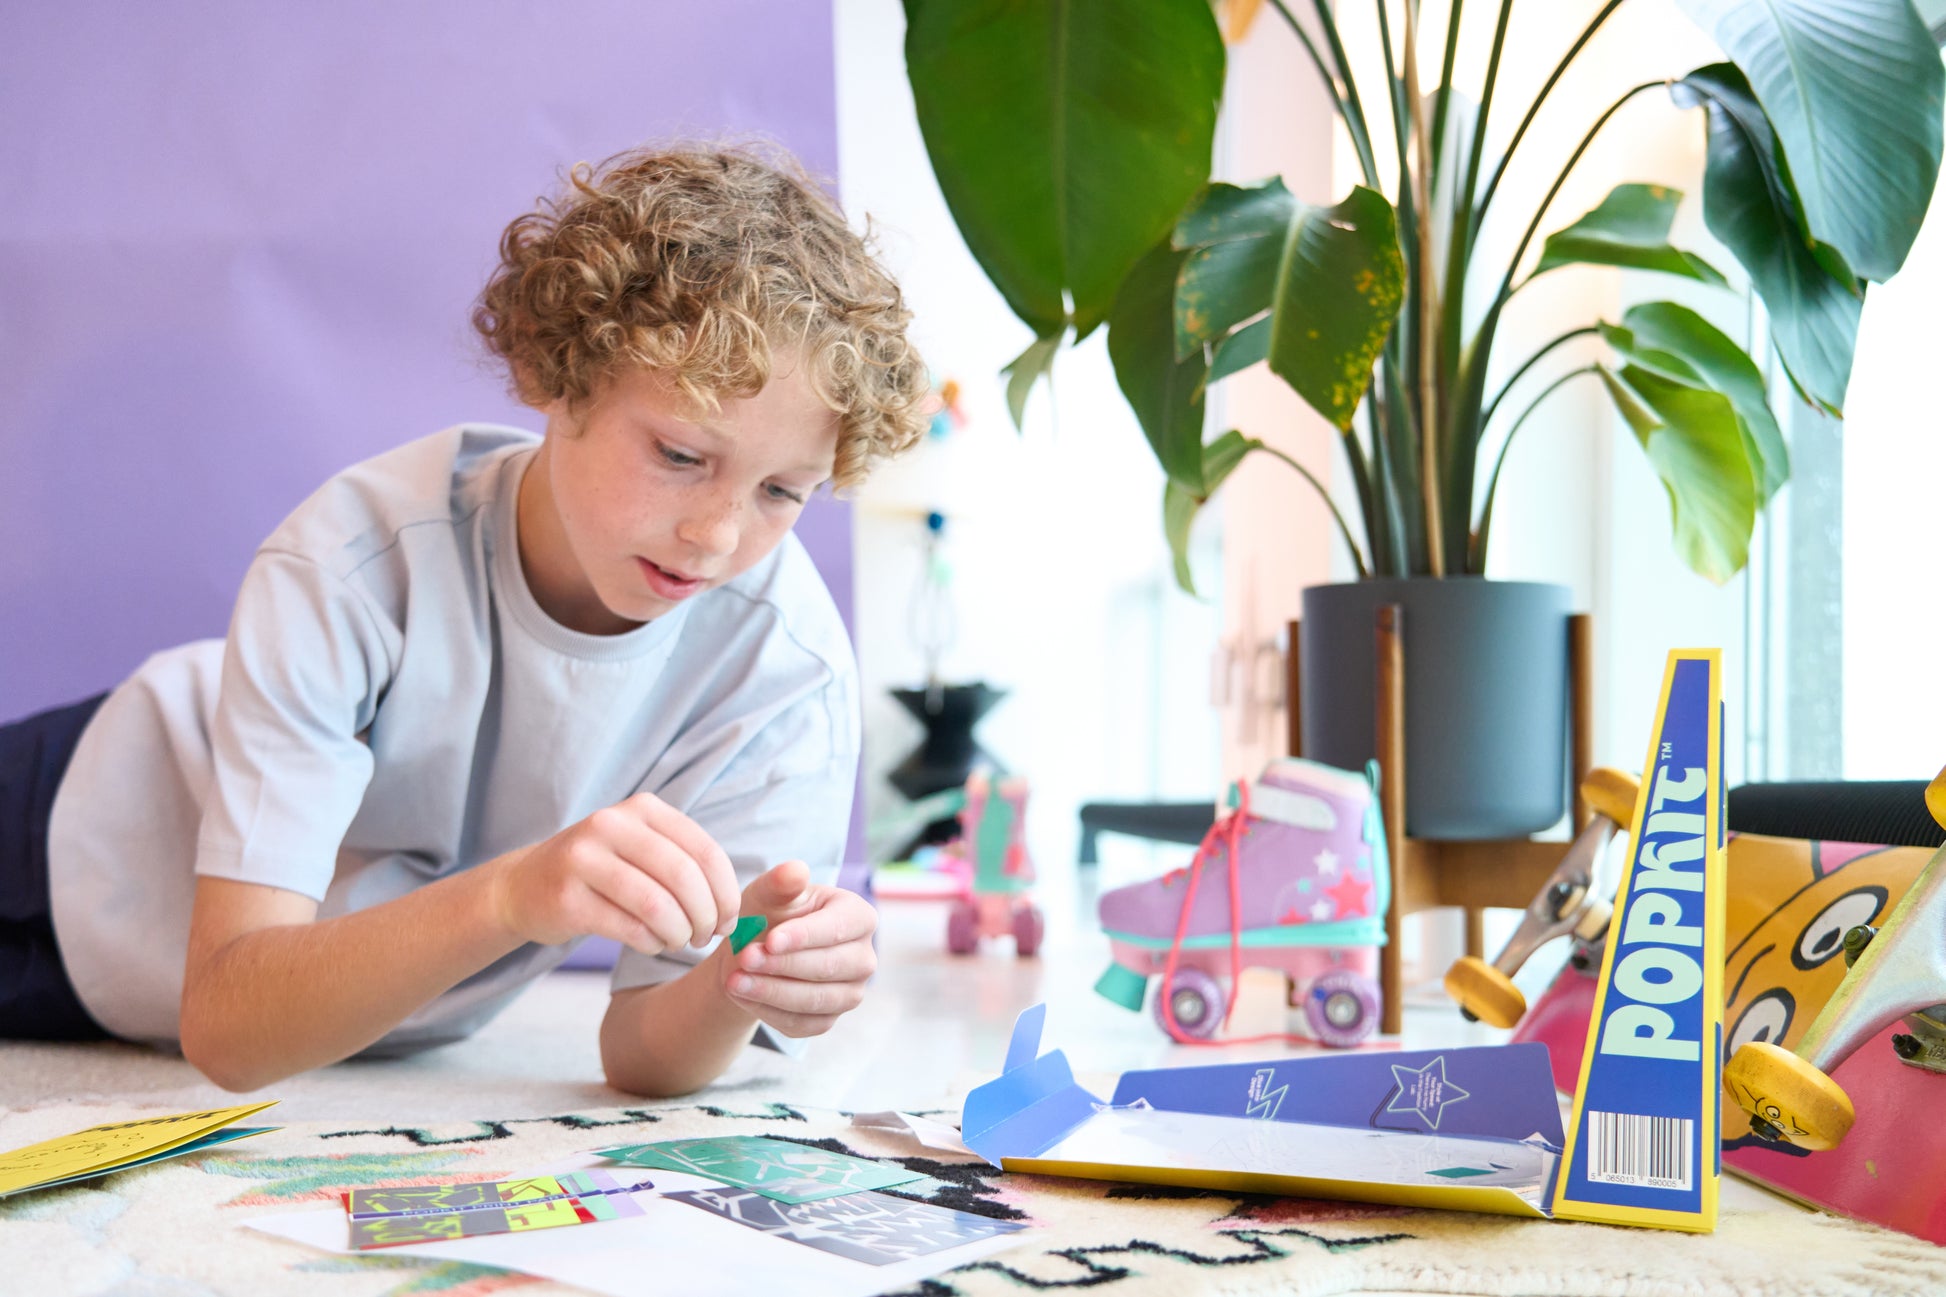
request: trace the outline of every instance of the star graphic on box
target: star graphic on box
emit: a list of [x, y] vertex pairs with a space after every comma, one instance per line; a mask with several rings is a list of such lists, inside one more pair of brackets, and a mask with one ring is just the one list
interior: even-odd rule
[[1314, 860], [1315, 867], [1320, 875], [1336, 876], [1340, 860], [1334, 851], [1326, 849], [1320, 851]]
[[1385, 1111], [1415, 1114], [1432, 1129], [1438, 1129], [1444, 1106], [1469, 1098], [1471, 1094], [1446, 1080], [1444, 1056], [1439, 1055], [1422, 1068], [1416, 1069], [1396, 1064], [1390, 1066], [1398, 1092], [1387, 1104]]

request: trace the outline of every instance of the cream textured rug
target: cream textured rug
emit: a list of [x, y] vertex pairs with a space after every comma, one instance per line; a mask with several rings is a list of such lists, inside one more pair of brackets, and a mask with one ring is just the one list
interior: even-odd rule
[[[1939, 1274], [1946, 1252], [1901, 1235], [1808, 1212], [1727, 1210], [1715, 1235], [1701, 1236], [1332, 1203], [1145, 1188], [1002, 1174], [980, 1162], [934, 1153], [889, 1132], [859, 1129], [840, 1113], [755, 1103], [602, 1109], [553, 1116], [412, 1126], [310, 1122], [213, 1151], [67, 1188], [0, 1201], [0, 1292], [158, 1297], [273, 1293], [304, 1297], [470, 1296], [516, 1290], [524, 1297], [551, 1297], [571, 1290], [517, 1274], [405, 1257], [352, 1258], [321, 1254], [242, 1226], [251, 1217], [334, 1200], [347, 1187], [434, 1179], [483, 1180], [546, 1166], [571, 1154], [612, 1144], [694, 1136], [761, 1134], [889, 1159], [927, 1174], [913, 1197], [1036, 1226], [1021, 1246], [906, 1290], [918, 1297], [969, 1297], [1074, 1288], [1114, 1294], [1429, 1292], [1714, 1297], [1718, 1294], [1891, 1294], [1925, 1289]], [[137, 1113], [129, 1109], [65, 1104], [0, 1117], [0, 1149]], [[711, 1289], [697, 1277], [646, 1274], [643, 1291], [701, 1297]], [[734, 1292], [734, 1259], [727, 1257], [715, 1284]]]

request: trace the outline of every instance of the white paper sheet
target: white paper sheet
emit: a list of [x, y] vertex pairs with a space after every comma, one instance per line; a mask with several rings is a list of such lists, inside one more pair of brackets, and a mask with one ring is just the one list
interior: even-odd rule
[[852, 1125], [862, 1128], [892, 1131], [910, 1136], [923, 1147], [967, 1156], [976, 1156], [962, 1141], [958, 1129], [943, 1122], [918, 1115], [894, 1111], [854, 1114]]
[[[409, 1255], [498, 1267], [552, 1279], [616, 1297], [637, 1297], [645, 1291], [680, 1292], [686, 1297], [736, 1297], [755, 1292], [789, 1293], [793, 1297], [863, 1297], [898, 1288], [1027, 1241], [1026, 1231], [978, 1241], [920, 1258], [883, 1266], [868, 1265], [762, 1233], [659, 1195], [665, 1190], [718, 1188], [715, 1182], [671, 1172], [651, 1171], [656, 1191], [633, 1195], [645, 1211], [641, 1216], [577, 1226], [388, 1248], [379, 1254], [352, 1252], [342, 1206], [258, 1217], [244, 1222], [251, 1228], [331, 1252], [355, 1255]], [[547, 1175], [612, 1165], [591, 1155], [523, 1174]]]
[[[1398, 1185], [1476, 1186], [1511, 1189], [1537, 1208], [1555, 1155], [1538, 1145], [1465, 1137], [1358, 1129], [1210, 1115], [1124, 1108], [1102, 1110], [1037, 1157], [1042, 1160], [1243, 1172]], [[1459, 1170], [1474, 1174], [1437, 1174]]]

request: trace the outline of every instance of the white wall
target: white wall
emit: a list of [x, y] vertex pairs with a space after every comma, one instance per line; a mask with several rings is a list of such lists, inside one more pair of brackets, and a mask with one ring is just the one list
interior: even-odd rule
[[1904, 271], [1892, 280], [1871, 289], [1866, 299], [1844, 430], [1843, 630], [1844, 776], [1863, 779], [1930, 779], [1946, 761], [1946, 690], [1938, 686], [1942, 656], [1946, 656], [1946, 602], [1937, 566], [1946, 541], [1946, 422], [1941, 416], [1940, 305], [1946, 298], [1946, 200], [1937, 195]]
[[[959, 637], [941, 672], [949, 682], [978, 678], [1012, 691], [979, 731], [985, 746], [1032, 785], [1028, 843], [1045, 872], [1074, 860], [1078, 805], [1090, 799], [1213, 798], [1216, 788], [1215, 727], [1206, 703], [1214, 613], [1173, 590], [1160, 523], [1162, 476], [1116, 386], [1100, 335], [1058, 363], [1054, 391], [1036, 393], [1023, 435], [1012, 428], [998, 371], [1031, 340], [964, 248], [931, 173], [904, 73], [902, 8], [896, 0], [836, 0], [840, 193], [855, 221], [870, 216], [884, 260], [897, 275], [916, 314], [915, 336], [938, 378], [959, 380], [970, 423], [954, 435], [955, 465], [945, 474], [966, 508], [949, 529]], [[922, 730], [884, 692], [920, 683], [924, 665], [908, 631], [907, 605], [921, 566], [918, 473], [890, 472], [858, 494], [856, 557], [858, 635], [866, 710], [866, 805], [880, 816], [902, 803], [883, 777], [917, 742]]]

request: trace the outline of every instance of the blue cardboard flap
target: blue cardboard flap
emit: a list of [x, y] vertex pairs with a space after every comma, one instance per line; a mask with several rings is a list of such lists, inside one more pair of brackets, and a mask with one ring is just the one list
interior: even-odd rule
[[1039, 1003], [1022, 1012], [1013, 1031], [1003, 1075], [968, 1094], [963, 1108], [961, 1138], [968, 1148], [997, 1167], [1006, 1157], [1035, 1157], [1093, 1115], [1102, 1101], [1076, 1083], [1065, 1055], [1058, 1049], [1039, 1054], [1046, 1005]]

